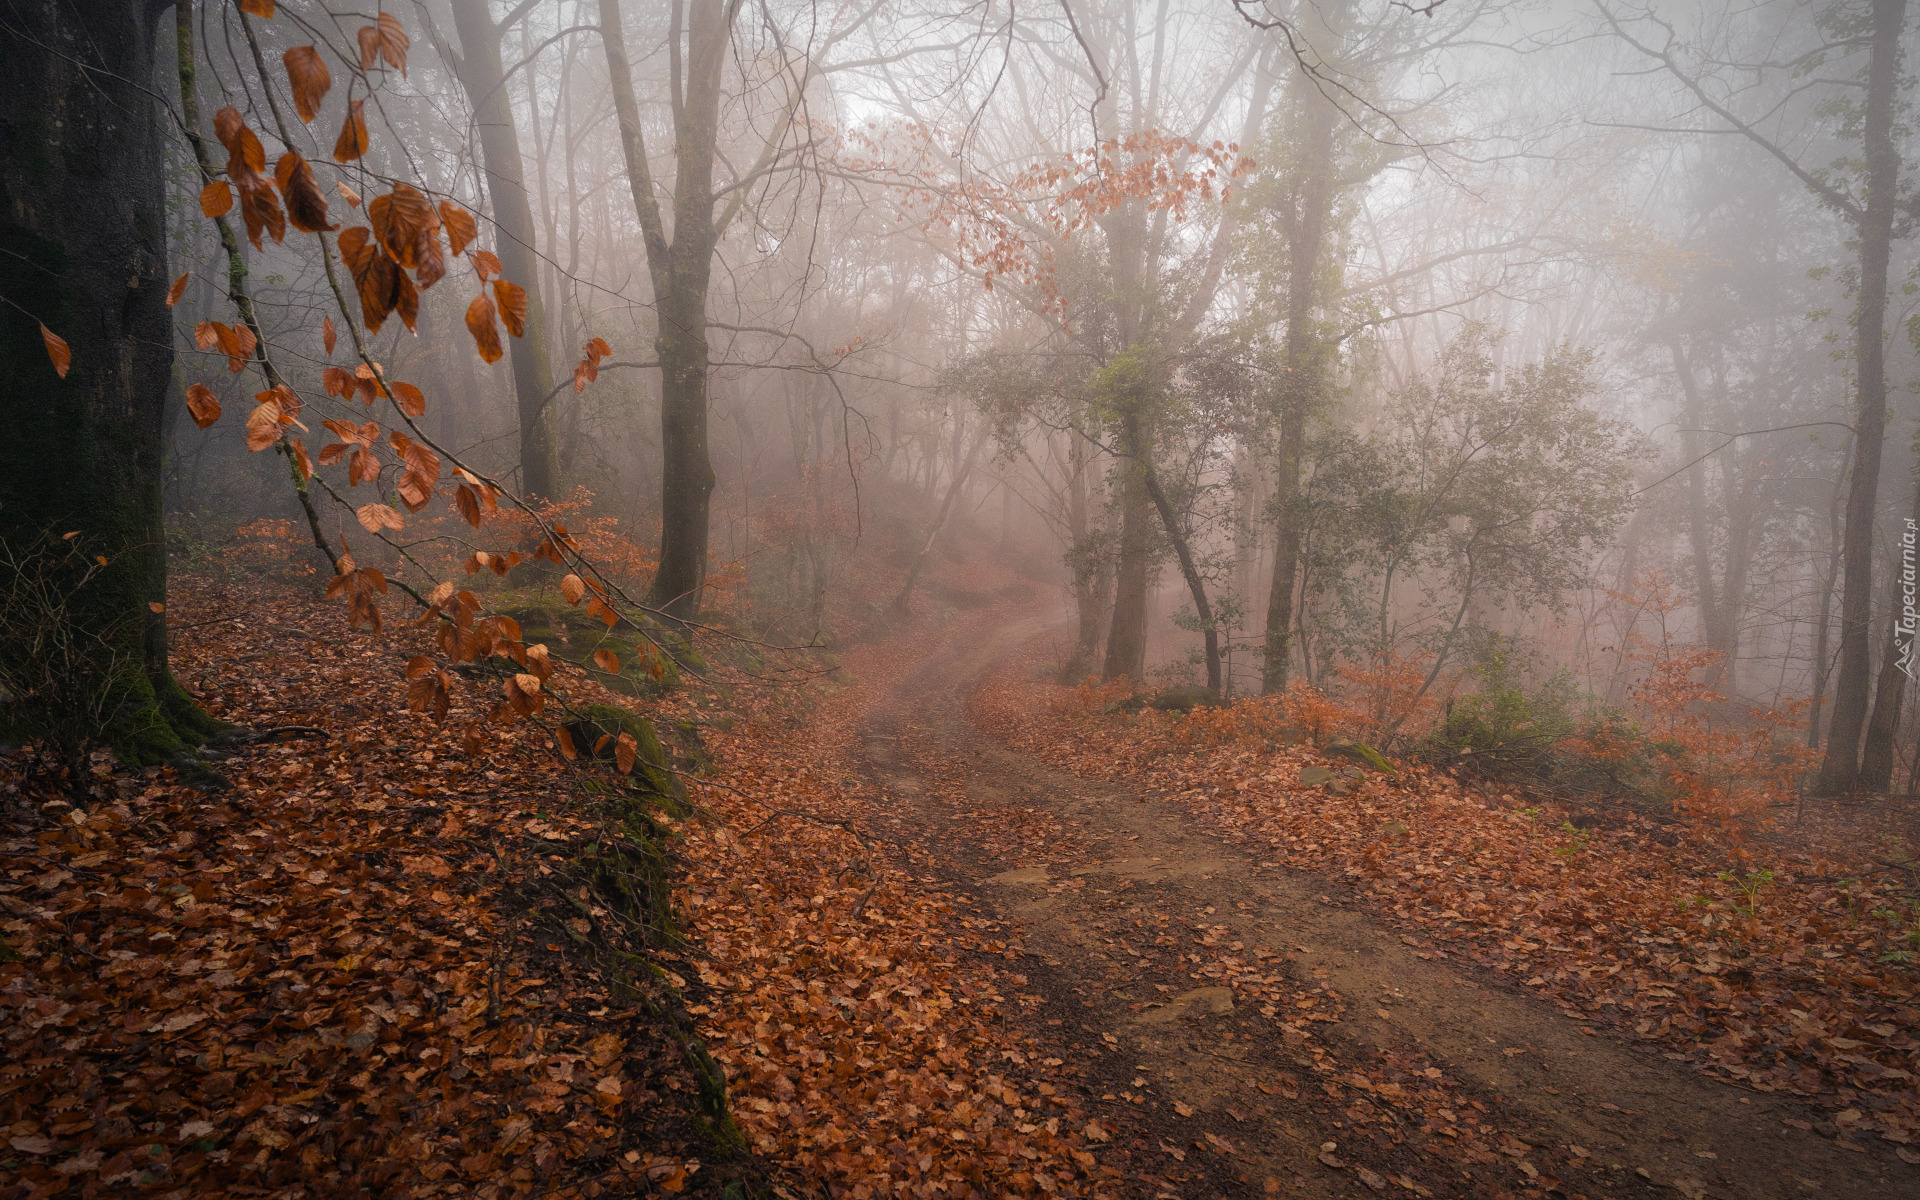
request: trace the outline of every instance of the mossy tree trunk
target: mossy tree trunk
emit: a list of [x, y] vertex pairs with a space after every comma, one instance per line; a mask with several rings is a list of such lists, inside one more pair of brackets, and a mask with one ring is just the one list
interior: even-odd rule
[[[81, 546], [110, 564], [68, 599], [67, 618], [97, 636], [114, 692], [107, 728], [96, 732], [134, 762], [171, 758], [219, 727], [182, 690], [168, 671], [165, 620], [166, 564], [162, 506], [163, 429], [173, 357], [173, 329], [165, 301], [168, 279], [160, 106], [151, 86], [161, 5], [152, 0], [102, 0], [82, 6], [59, 0], [17, 0], [0, 15], [0, 399], [6, 411], [7, 437], [0, 444], [0, 537], [19, 550], [45, 535], [75, 533]], [[73, 358], [64, 380], [55, 372], [40, 333], [42, 323], [68, 343]]]

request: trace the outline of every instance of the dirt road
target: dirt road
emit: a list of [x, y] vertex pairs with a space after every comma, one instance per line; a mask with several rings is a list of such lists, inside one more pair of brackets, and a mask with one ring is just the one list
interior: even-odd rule
[[[1810, 1130], [1822, 1115], [1784, 1099], [1705, 1080], [1683, 1065], [1617, 1043], [1490, 973], [1414, 950], [1335, 880], [1260, 863], [1160, 796], [1080, 779], [1012, 750], [968, 720], [968, 697], [982, 679], [1043, 627], [1038, 620], [948, 647], [874, 710], [862, 731], [866, 768], [895, 806], [888, 832], [925, 853], [915, 870], [936, 869], [987, 913], [1016, 922], [1024, 932], [1026, 986], [1013, 1020], [1048, 1049], [1112, 1139], [1099, 1157], [1125, 1172], [1124, 1192], [1148, 1197], [1545, 1194], [1707, 1198], [1913, 1196], [1913, 1172], [1889, 1155], [1849, 1153]], [[1317, 1061], [1273, 1019], [1195, 974], [1201, 946], [1225, 949], [1283, 979], [1309, 1011], [1336, 1017], [1312, 1027], [1327, 1052]], [[1401, 1114], [1349, 1078], [1356, 1071], [1447, 1080], [1466, 1102], [1436, 1118]], [[1444, 1157], [1421, 1150], [1429, 1142], [1451, 1147]]]

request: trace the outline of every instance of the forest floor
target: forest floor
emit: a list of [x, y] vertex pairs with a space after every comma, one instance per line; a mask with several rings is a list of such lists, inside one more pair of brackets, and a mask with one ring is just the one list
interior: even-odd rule
[[[1496, 803], [1432, 772], [1335, 793], [1299, 782], [1314, 753], [1191, 743], [1177, 717], [1090, 713], [1041, 678], [1053, 601], [1003, 568], [930, 583], [924, 613], [773, 689], [722, 669], [639, 707], [668, 733], [699, 810], [654, 821], [671, 852], [675, 936], [615, 910], [603, 883], [646, 876], [603, 774], [561, 760], [537, 726], [517, 725], [470, 758], [458, 718], [492, 703], [476, 688], [443, 727], [405, 710], [400, 670], [425, 636], [393, 624], [384, 640], [341, 631], [339, 610], [293, 587], [229, 577], [176, 582], [176, 671], [213, 711], [250, 728], [298, 727], [228, 758], [224, 792], [99, 762], [87, 805], [52, 797], [17, 757], [2, 759], [0, 1118], [8, 1127], [0, 1195], [720, 1195], [1502, 1196], [1869, 1197], [1914, 1193], [1913, 969], [1880, 964], [1890, 936], [1871, 921], [1829, 922], [1837, 864], [1808, 848], [1811, 826], [1743, 845], [1778, 870], [1731, 931], [1778, 951], [1743, 953], [1726, 928], [1669, 925], [1676, 895], [1725, 913], [1724, 846], [1635, 817], [1554, 835], [1558, 815]], [[553, 682], [579, 702], [618, 701], [567, 666]], [[711, 1081], [723, 1071], [732, 1117], [712, 1120]]]

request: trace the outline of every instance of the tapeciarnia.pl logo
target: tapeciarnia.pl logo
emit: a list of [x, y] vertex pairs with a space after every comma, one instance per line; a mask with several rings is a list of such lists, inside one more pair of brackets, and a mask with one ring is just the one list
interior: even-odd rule
[[1920, 531], [1914, 518], [1906, 518], [1902, 540], [1902, 611], [1896, 622], [1895, 639], [1899, 654], [1897, 666], [1910, 680], [1914, 679], [1916, 626], [1920, 626], [1920, 612], [1916, 612], [1916, 538]]

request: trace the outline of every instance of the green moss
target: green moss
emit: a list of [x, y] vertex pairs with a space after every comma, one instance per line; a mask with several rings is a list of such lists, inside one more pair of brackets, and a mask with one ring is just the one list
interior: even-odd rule
[[618, 740], [622, 734], [631, 735], [636, 743], [636, 752], [629, 778], [639, 790], [657, 798], [668, 811], [684, 816], [691, 811], [685, 787], [674, 772], [668, 755], [651, 722], [624, 709], [608, 705], [592, 705], [582, 710], [580, 717], [563, 726], [580, 753], [604, 762], [616, 761]]

